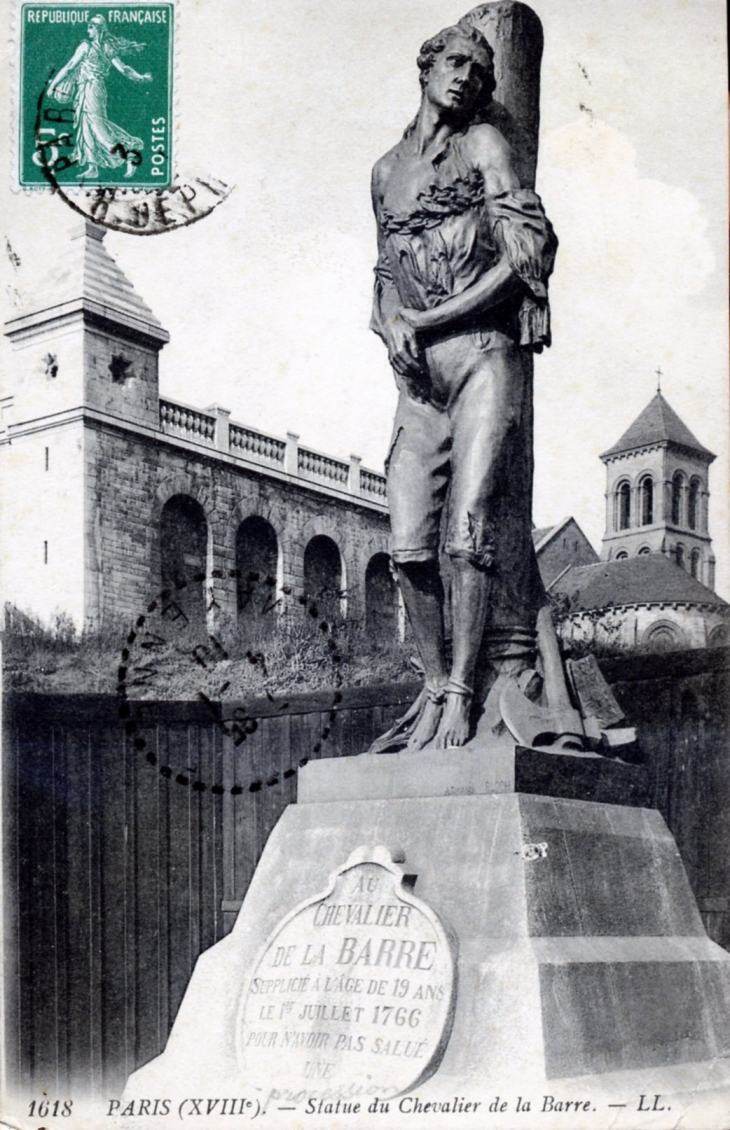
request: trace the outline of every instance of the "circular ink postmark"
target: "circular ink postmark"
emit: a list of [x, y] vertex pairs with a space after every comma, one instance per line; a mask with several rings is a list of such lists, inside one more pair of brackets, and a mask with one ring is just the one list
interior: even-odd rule
[[[51, 71], [46, 85], [37, 98], [35, 122], [35, 157], [42, 176], [53, 194], [59, 196], [70, 209], [82, 217], [110, 230], [141, 236], [161, 234], [194, 224], [206, 217], [231, 194], [233, 188], [214, 176], [198, 176], [176, 181], [165, 187], [138, 187], [103, 183], [70, 185], [59, 182], [59, 174], [78, 165], [72, 132], [75, 122], [74, 111], [67, 107], [50, 105], [47, 91], [55, 72]], [[130, 171], [142, 160], [140, 152], [120, 141], [114, 147], [114, 156], [125, 162]]]
[[[311, 758], [323, 755], [343, 699], [342, 656], [335, 627], [315, 599], [302, 594], [290, 603], [329, 659], [332, 685], [315, 712], [323, 721], [314, 728], [311, 744], [288, 769], [271, 773], [251, 771], [248, 776], [229, 785], [201, 778], [191, 764], [172, 764], [145, 736], [141, 713], [146, 699], [140, 696], [140, 690], [152, 688], [159, 673], [158, 657], [164, 656], [165, 662], [185, 666], [199, 685], [194, 697], [237, 754], [246, 757], [246, 744], [259, 729], [260, 717], [246, 706], [246, 698], [229, 697], [230, 709], [220, 709], [233, 684], [228, 674], [232, 663], [231, 652], [205, 625], [205, 617], [218, 608], [211, 586], [205, 589], [207, 599], [200, 616], [200, 606], [192, 607], [186, 596], [210, 580], [204, 572], [193, 572], [189, 577], [177, 576], [172, 584], [158, 592], [136, 618], [125, 637], [117, 673], [118, 716], [135, 751], [158, 775], [196, 793], [207, 793], [212, 796], [253, 794], [290, 780]], [[277, 617], [283, 601], [293, 596], [288, 585], [277, 589], [276, 578], [253, 572], [242, 575], [238, 569], [226, 570], [225, 577], [240, 583], [245, 602], [257, 603], [259, 616]], [[266, 652], [260, 644], [238, 648], [238, 664], [251, 667], [261, 676], [264, 687], [268, 673]], [[275, 714], [285, 715], [289, 708], [288, 696], [264, 690], [264, 696]], [[272, 637], [287, 630], [272, 623]], [[224, 575], [220, 569], [214, 572], [219, 579]]]

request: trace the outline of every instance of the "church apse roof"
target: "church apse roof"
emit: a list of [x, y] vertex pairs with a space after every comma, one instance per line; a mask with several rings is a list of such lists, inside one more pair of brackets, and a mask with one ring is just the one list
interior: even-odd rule
[[103, 246], [105, 229], [85, 219], [75, 227], [68, 247], [59, 257], [46, 278], [21, 312], [6, 325], [6, 331], [10, 336], [15, 331], [80, 308], [148, 335], [162, 342], [169, 342], [169, 335], [149, 306], [134, 288], [116, 262]]
[[616, 443], [599, 456], [605, 462], [617, 455], [659, 443], [673, 444], [691, 450], [708, 462], [714, 460], [715, 456], [699, 442], [690, 430], [668, 403], [661, 392], [657, 392], [649, 403]]
[[647, 554], [632, 558], [581, 566], [573, 566], [555, 580], [550, 587], [551, 593], [561, 594], [570, 600], [570, 612], [575, 612], [630, 605], [667, 604], [683, 604], [727, 606], [724, 600], [663, 554]]

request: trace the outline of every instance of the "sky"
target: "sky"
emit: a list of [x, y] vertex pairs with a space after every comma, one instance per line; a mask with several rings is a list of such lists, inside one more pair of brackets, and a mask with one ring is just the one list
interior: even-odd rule
[[[205, 220], [185, 230], [147, 238], [110, 233], [104, 244], [172, 335], [161, 361], [161, 393], [200, 407], [218, 403], [232, 410], [233, 419], [275, 434], [297, 431], [304, 444], [340, 457], [359, 454], [367, 466], [381, 470], [392, 423], [396, 392], [383, 345], [368, 329], [376, 236], [368, 192], [371, 166], [399, 137], [419, 106], [415, 60], [421, 41], [469, 10], [456, 0], [261, 0], [183, 0], [179, 7], [176, 101], [177, 168], [182, 177], [213, 175], [235, 186], [230, 198]], [[538, 188], [561, 242], [551, 288], [554, 345], [537, 359], [534, 522], [542, 528], [573, 514], [597, 549], [603, 536], [605, 472], [597, 454], [614, 443], [653, 396], [660, 367], [664, 395], [703, 444], [719, 455], [711, 470], [710, 526], [718, 562], [718, 591], [730, 599], [726, 237], [727, 183], [724, 5], [716, 0], [534, 0], [545, 30]], [[3, 261], [6, 318], [32, 291], [66, 243], [75, 218], [63, 202], [43, 194], [10, 193], [7, 169], [0, 189], [5, 235], [21, 264]], [[13, 74], [13, 41], [5, 39], [4, 96], [8, 106]]]

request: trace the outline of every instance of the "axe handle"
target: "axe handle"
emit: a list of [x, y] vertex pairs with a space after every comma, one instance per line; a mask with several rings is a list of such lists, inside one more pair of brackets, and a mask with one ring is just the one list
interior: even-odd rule
[[537, 617], [537, 642], [543, 665], [545, 691], [549, 708], [556, 714], [566, 712], [577, 713], [570, 699], [563, 663], [556, 632], [549, 607], [545, 604], [539, 611]]

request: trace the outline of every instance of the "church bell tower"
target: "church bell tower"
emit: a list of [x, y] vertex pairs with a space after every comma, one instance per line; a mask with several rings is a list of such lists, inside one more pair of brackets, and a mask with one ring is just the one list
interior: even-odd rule
[[715, 560], [708, 526], [709, 468], [716, 456], [700, 443], [658, 390], [654, 397], [618, 441], [600, 456], [607, 470], [606, 503], [606, 528], [600, 557], [607, 562], [647, 554], [664, 554], [709, 588], [714, 589]]

